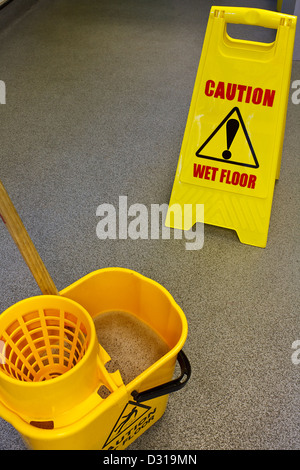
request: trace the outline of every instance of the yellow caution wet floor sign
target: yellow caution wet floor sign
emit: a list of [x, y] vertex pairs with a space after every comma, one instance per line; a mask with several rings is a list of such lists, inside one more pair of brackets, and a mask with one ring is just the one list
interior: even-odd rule
[[[262, 247], [266, 247], [275, 182], [279, 177], [287, 107], [296, 23], [296, 17], [275, 12], [249, 8], [220, 7], [214, 6], [211, 10], [182, 145], [165, 224], [176, 229], [189, 229], [197, 221], [195, 216], [188, 225], [179, 217], [174, 216], [174, 206], [182, 209], [185, 204], [204, 204], [204, 222], [235, 230], [242, 243]], [[249, 24], [276, 29], [276, 40], [270, 44], [231, 38], [227, 32], [227, 23]]]

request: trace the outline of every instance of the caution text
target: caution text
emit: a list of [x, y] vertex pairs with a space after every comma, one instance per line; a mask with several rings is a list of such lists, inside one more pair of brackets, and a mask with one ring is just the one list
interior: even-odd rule
[[269, 107], [272, 107], [274, 102], [276, 90], [266, 89], [244, 85], [245, 84], [226, 83], [222, 81], [217, 82], [217, 83], [213, 80], [207, 80], [205, 86], [205, 95], [209, 97], [224, 99], [231, 101], [235, 99], [239, 102], [252, 103], [256, 105], [261, 105]]

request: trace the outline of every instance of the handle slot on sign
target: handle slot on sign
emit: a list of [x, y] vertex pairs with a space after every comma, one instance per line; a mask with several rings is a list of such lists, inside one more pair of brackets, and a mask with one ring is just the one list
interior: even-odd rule
[[[276, 47], [280, 38], [280, 29], [283, 27], [289, 27], [292, 23], [291, 19], [282, 16], [276, 12], [263, 10], [252, 8], [244, 8], [234, 7], [229, 10], [225, 9], [218, 9], [213, 11], [213, 17], [221, 27], [219, 31], [221, 43], [225, 48], [235, 50], [244, 50], [251, 51], [255, 54], [265, 51], [272, 55], [276, 53]], [[236, 34], [236, 25], [242, 25], [245, 27], [244, 32], [249, 38], [250, 32], [252, 37], [261, 37], [257, 40], [242, 39], [240, 34], [241, 28], [238, 28], [239, 34]], [[267, 30], [262, 33], [263, 29]]]
[[239, 25], [230, 23], [226, 23], [226, 33], [229, 41], [230, 40], [246, 41], [252, 43], [254, 42], [262, 44], [264, 46], [272, 46], [276, 39], [277, 30], [275, 29], [265, 28], [260, 26], [248, 25]]

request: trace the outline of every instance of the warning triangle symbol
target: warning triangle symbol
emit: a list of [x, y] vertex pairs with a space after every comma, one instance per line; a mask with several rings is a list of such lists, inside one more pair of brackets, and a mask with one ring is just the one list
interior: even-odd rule
[[103, 448], [109, 444], [113, 441], [118, 438], [146, 413], [152, 407], [142, 404], [138, 404], [137, 402], [129, 401], [124, 408], [113, 428], [103, 447]]
[[196, 152], [196, 156], [198, 157], [241, 166], [253, 168], [258, 168], [259, 164], [244, 122], [238, 107], [234, 107], [227, 115]]

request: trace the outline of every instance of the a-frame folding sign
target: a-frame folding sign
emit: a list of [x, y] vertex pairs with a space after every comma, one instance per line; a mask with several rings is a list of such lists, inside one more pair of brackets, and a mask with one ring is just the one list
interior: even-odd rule
[[[236, 230], [241, 243], [262, 247], [266, 247], [275, 182], [279, 177], [289, 91], [296, 22], [296, 17], [275, 12], [249, 8], [220, 7], [214, 6], [211, 10], [182, 145], [165, 224], [170, 227], [187, 230], [197, 221], [195, 210], [193, 219], [187, 223], [182, 217], [174, 217], [174, 207], [179, 207], [182, 215], [186, 204], [204, 204], [204, 222], [210, 224]], [[262, 43], [231, 38], [227, 33], [227, 23], [249, 24], [276, 29], [276, 40], [271, 43]]]

